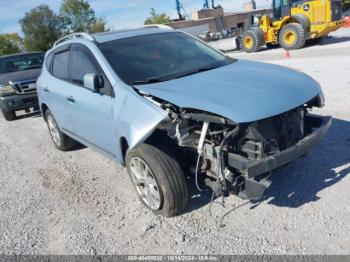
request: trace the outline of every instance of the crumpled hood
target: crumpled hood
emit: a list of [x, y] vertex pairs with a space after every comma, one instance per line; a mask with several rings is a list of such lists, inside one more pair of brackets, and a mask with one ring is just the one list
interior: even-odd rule
[[274, 116], [290, 110], [302, 105], [318, 95], [321, 91], [319, 84], [310, 77], [303, 73], [284, 67], [271, 64], [241, 60], [226, 66], [212, 70], [169, 81], [159, 83], [135, 86], [142, 92], [157, 97], [174, 104], [182, 108], [189, 108], [201, 110], [223, 116], [237, 123], [246, 123]]
[[27, 70], [15, 72], [4, 74], [0, 74], [0, 85], [5, 85], [9, 84], [9, 81], [16, 82], [30, 80], [36, 80], [39, 76], [41, 72], [41, 69], [30, 69], [32, 70]]

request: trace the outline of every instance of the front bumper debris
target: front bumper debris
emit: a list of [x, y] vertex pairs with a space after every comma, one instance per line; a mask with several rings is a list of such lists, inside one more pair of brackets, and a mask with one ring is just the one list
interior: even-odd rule
[[237, 154], [231, 153], [228, 154], [228, 163], [229, 167], [236, 169], [244, 175], [245, 179], [245, 189], [240, 194], [241, 197], [248, 199], [260, 199], [262, 196], [265, 190], [270, 184], [266, 178], [258, 178], [260, 176], [285, 165], [301, 157], [306, 155], [324, 138], [331, 126], [332, 122], [332, 117], [324, 117], [312, 115], [313, 120], [318, 123], [317, 127], [313, 129], [312, 133], [305, 137], [296, 144], [283, 151], [267, 157], [257, 160], [249, 159]]

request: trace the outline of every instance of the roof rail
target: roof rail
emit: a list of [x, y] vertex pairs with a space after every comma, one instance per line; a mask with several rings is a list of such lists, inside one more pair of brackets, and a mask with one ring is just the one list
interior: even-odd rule
[[55, 41], [53, 46], [55, 46], [62, 42], [66, 41], [73, 38], [82, 38], [87, 39], [91, 41], [94, 41], [95, 40], [90, 34], [81, 32], [80, 33], [76, 33], [70, 34], [59, 39], [56, 42]]
[[172, 27], [162, 24], [148, 24], [150, 25], [145, 25], [144, 28], [153, 28], [168, 29], [173, 29]]

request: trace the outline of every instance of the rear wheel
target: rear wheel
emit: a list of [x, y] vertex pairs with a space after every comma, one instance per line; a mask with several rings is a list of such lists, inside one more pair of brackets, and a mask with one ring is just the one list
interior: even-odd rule
[[304, 28], [300, 24], [296, 23], [292, 23], [285, 25], [282, 29], [279, 35], [279, 37], [280, 45], [286, 50], [291, 50], [298, 49], [304, 46], [305, 44], [305, 39], [306, 37]]
[[260, 28], [256, 27], [257, 28], [252, 28], [243, 33], [242, 40], [242, 46], [244, 51], [250, 53], [259, 51], [262, 45], [263, 45], [264, 39], [263, 32]]
[[62, 151], [66, 151], [70, 149], [76, 145], [76, 142], [71, 138], [61, 132], [55, 119], [49, 109], [45, 113], [45, 117], [49, 131], [51, 137], [54, 144], [56, 148]]
[[16, 119], [16, 115], [14, 111], [8, 111], [1, 109], [3, 115], [5, 119], [5, 120], [10, 121], [12, 121]]
[[182, 212], [186, 206], [188, 201], [188, 191], [184, 175], [175, 157], [168, 153], [164, 150], [148, 144], [142, 144], [136, 148], [129, 151], [126, 157], [126, 166], [137, 193], [142, 202], [155, 213], [168, 217], [176, 216]]

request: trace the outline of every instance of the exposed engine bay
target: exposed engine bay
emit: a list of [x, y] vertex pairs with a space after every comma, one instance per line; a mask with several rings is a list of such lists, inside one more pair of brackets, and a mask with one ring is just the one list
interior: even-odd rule
[[327, 121], [322, 117], [313, 115], [309, 112], [312, 107], [323, 107], [322, 102], [318, 96], [305, 104], [287, 112], [272, 117], [249, 123], [238, 124], [226, 118], [210, 113], [192, 109], [179, 108], [172, 104], [151, 96], [144, 96], [149, 100], [167, 111], [171, 120], [161, 123], [150, 139], [169, 143], [169, 147], [173, 150], [181, 164], [189, 168], [191, 172], [195, 174], [197, 187], [200, 191], [203, 185], [198, 186], [198, 176], [205, 176], [205, 184], [213, 190], [218, 196], [223, 195], [227, 192], [234, 194], [246, 199], [260, 199], [266, 189], [270, 184], [268, 178], [272, 170], [283, 166], [297, 158], [305, 155], [312, 149], [314, 144], [307, 146], [300, 151], [299, 143], [308, 143], [313, 136], [313, 132], [326, 123], [328, 126], [321, 134], [316, 136], [317, 140], [312, 142], [318, 143], [325, 134], [331, 123], [331, 117]]

